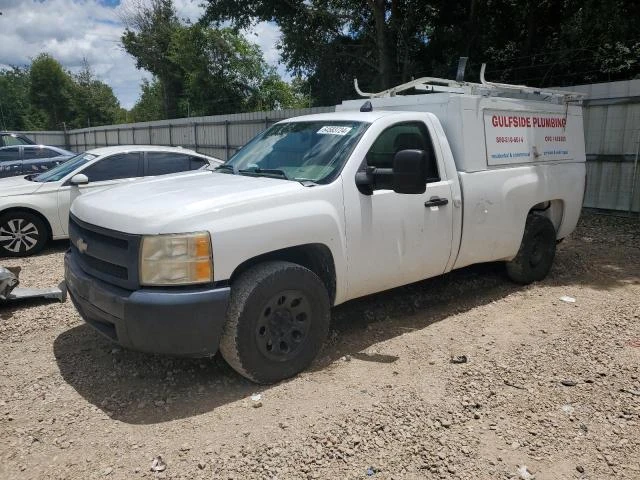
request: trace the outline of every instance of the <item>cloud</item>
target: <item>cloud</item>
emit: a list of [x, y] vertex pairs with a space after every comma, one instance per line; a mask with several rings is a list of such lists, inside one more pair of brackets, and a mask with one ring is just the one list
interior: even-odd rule
[[[143, 78], [152, 78], [148, 72], [136, 69], [134, 59], [125, 52], [120, 42], [121, 35], [124, 29], [120, 17], [121, 12], [139, 0], [0, 0], [0, 66], [28, 65], [32, 58], [43, 52], [49, 53], [71, 71], [78, 71], [82, 65], [83, 57], [87, 59], [98, 78], [110, 85], [124, 108], [131, 108], [140, 95], [140, 84]], [[280, 37], [280, 32], [276, 24], [263, 22], [244, 33], [247, 38], [261, 47], [267, 62], [277, 67], [280, 74], [287, 74], [279, 63], [276, 45]], [[179, 17], [194, 22], [203, 14], [202, 0], [173, 0]]]

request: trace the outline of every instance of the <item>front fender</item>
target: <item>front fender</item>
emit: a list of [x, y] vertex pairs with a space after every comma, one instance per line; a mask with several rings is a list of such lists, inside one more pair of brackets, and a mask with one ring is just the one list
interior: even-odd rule
[[244, 207], [242, 212], [231, 212], [223, 218], [219, 218], [209, 227], [212, 236], [214, 265], [215, 281], [228, 280], [236, 268], [248, 259], [274, 251], [296, 246], [310, 244], [323, 244], [329, 249], [334, 259], [336, 274], [336, 303], [340, 303], [346, 295], [346, 248], [344, 214], [342, 202], [342, 183], [338, 180], [331, 185], [311, 187], [295, 202], [291, 198], [273, 199], [271, 205], [259, 206], [253, 205]]

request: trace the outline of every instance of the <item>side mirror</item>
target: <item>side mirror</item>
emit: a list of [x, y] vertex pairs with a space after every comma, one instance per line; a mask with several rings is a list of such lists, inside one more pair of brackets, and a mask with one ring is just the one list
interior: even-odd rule
[[421, 150], [401, 150], [395, 154], [393, 161], [393, 189], [396, 193], [407, 194], [421, 194], [426, 191], [427, 169], [427, 155], [425, 151]]
[[367, 168], [356, 173], [355, 182], [357, 187], [362, 194], [372, 196], [374, 189], [389, 189], [401, 194], [421, 194], [426, 191], [427, 171], [428, 158], [426, 152], [422, 150], [401, 150], [394, 155], [393, 162], [393, 168], [380, 168], [369, 166]]
[[69, 181], [70, 184], [73, 185], [77, 186], [81, 185], [85, 185], [89, 183], [89, 181], [88, 177], [84, 174], [80, 173], [73, 176]]

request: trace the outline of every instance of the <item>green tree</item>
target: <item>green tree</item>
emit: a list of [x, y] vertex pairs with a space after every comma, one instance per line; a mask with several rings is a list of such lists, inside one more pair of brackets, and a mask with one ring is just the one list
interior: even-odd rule
[[30, 99], [30, 85], [29, 70], [25, 67], [14, 67], [4, 70], [0, 70], [0, 129], [15, 130], [24, 130], [41, 129], [46, 126], [46, 118], [44, 114], [32, 107]]
[[178, 19], [171, 0], [149, 0], [149, 2], [136, 3], [133, 9], [125, 14], [123, 19], [127, 28], [122, 37], [122, 43], [126, 51], [136, 59], [136, 64], [138, 68], [147, 70], [157, 78], [161, 89], [164, 114], [164, 118], [175, 118], [179, 115], [178, 108], [178, 102], [183, 90], [183, 71], [179, 64], [176, 64], [170, 54], [171, 44], [176, 32], [184, 28]]
[[[126, 15], [127, 27], [122, 39], [125, 50], [135, 57], [139, 68], [143, 68], [154, 74], [154, 82], [143, 84], [143, 94], [131, 113], [137, 119], [171, 118], [181, 116], [196, 116], [239, 112], [258, 109], [287, 108], [308, 102], [301, 95], [280, 79], [275, 70], [264, 61], [262, 52], [258, 46], [250, 42], [235, 29], [227, 28], [212, 28], [199, 23], [193, 25], [179, 21], [177, 17], [171, 0], [151, 0], [139, 4]], [[162, 106], [162, 114], [157, 109], [159, 99]]]
[[274, 68], [265, 63], [260, 47], [249, 42], [234, 30], [207, 28], [197, 24], [176, 30], [172, 44], [170, 57], [175, 64], [180, 64], [184, 74], [184, 90], [181, 102], [181, 110], [184, 114], [188, 109], [191, 116], [207, 115], [279, 108], [288, 108], [298, 105], [300, 101], [293, 89], [279, 77]]
[[354, 95], [352, 80], [357, 76], [363, 89], [378, 90], [422, 76], [453, 77], [459, 56], [469, 56], [468, 78], [476, 80], [482, 62], [489, 62], [488, 79], [525, 83], [535, 86], [563, 85], [630, 78], [640, 73], [640, 41], [636, 22], [640, 15], [640, 3], [633, 0], [497, 0], [352, 0], [246, 0], [240, 9], [234, 0], [208, 0], [203, 24], [221, 24], [227, 22], [238, 28], [245, 28], [257, 21], [275, 22], [282, 31], [281, 56], [292, 72], [306, 77], [315, 103], [331, 104]]
[[97, 79], [95, 77], [87, 60], [85, 59], [81, 71], [74, 77], [73, 100], [74, 114], [70, 126], [74, 128], [112, 124], [116, 122], [119, 112], [120, 107], [119, 102], [115, 96], [111, 87]]
[[299, 78], [294, 80], [291, 84], [284, 81], [277, 73], [273, 67], [268, 67], [267, 72], [261, 82], [260, 86], [254, 91], [247, 104], [247, 110], [274, 110], [292, 108], [305, 108], [309, 106], [310, 98], [305, 92], [306, 85]]
[[[487, 79], [540, 86], [569, 85], [631, 78], [639, 72], [640, 44], [634, 19], [640, 17], [640, 3], [627, 0], [555, 0], [514, 2], [510, 0], [493, 0], [489, 3], [475, 0], [461, 3], [461, 8], [447, 8], [451, 3], [439, 0], [436, 7], [438, 13], [434, 20], [426, 55], [430, 60], [430, 68], [437, 73], [447, 71], [445, 58], [453, 58], [459, 51], [469, 54], [472, 60], [471, 75], [477, 78], [480, 62], [488, 62]], [[456, 24], [465, 28], [452, 28]]]
[[158, 120], [166, 118], [164, 112], [162, 89], [160, 82], [156, 79], [151, 82], [145, 79], [141, 86], [142, 92], [140, 97], [130, 112], [130, 122], [138, 122]]
[[432, 17], [432, 7], [429, 2], [422, 0], [364, 0], [251, 0], [243, 3], [241, 10], [233, 0], [208, 0], [208, 7], [203, 22], [219, 23], [229, 21], [238, 28], [246, 28], [256, 21], [274, 21], [282, 31], [282, 56], [293, 73], [309, 76], [314, 97], [325, 98], [326, 88], [331, 89], [335, 95], [348, 90], [353, 93], [352, 80], [355, 73], [373, 87], [382, 89], [400, 81], [407, 81], [416, 69], [416, 61], [425, 47], [427, 26], [424, 22]]
[[60, 129], [63, 122], [68, 121], [72, 115], [73, 81], [69, 73], [64, 70], [59, 62], [49, 55], [43, 53], [33, 59], [30, 69], [30, 79], [29, 96], [32, 107], [43, 111], [46, 116], [46, 128], [53, 129]]

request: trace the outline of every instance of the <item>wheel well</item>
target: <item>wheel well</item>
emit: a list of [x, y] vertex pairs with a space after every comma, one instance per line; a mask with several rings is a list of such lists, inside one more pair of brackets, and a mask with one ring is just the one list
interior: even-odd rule
[[38, 210], [31, 209], [27, 207], [12, 207], [7, 209], [0, 211], [0, 217], [8, 213], [12, 213], [21, 212], [29, 213], [36, 216], [42, 220], [47, 230], [48, 240], [52, 239], [52, 229], [50, 224], [44, 215], [37, 211]]
[[556, 232], [558, 232], [562, 222], [564, 210], [564, 200], [556, 199], [542, 202], [535, 205], [529, 210], [528, 214], [534, 213], [545, 216], [550, 219], [554, 226]]
[[253, 266], [259, 263], [276, 260], [292, 262], [307, 268], [316, 274], [322, 281], [327, 289], [330, 299], [332, 305], [334, 301], [336, 293], [336, 281], [335, 266], [332, 254], [328, 247], [322, 244], [307, 244], [298, 246], [291, 247], [270, 252], [252, 258], [240, 264], [234, 271], [230, 279], [231, 284], [242, 273]]

